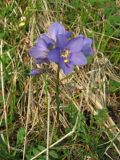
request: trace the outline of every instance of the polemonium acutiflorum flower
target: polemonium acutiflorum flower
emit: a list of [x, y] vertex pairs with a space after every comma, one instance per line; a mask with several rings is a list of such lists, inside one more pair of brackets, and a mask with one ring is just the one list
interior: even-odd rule
[[74, 67], [74, 65], [81, 66], [82, 66], [88, 63], [87, 62], [86, 56], [92, 55], [93, 53], [93, 51], [91, 47], [92, 41], [90, 38], [86, 38], [82, 35], [80, 35], [77, 37], [70, 40], [68, 40], [66, 36], [63, 34], [59, 35], [57, 35], [56, 43], [56, 47], [52, 50], [49, 52], [48, 56], [49, 60], [54, 62], [57, 63], [66, 75], [71, 73], [73, 71]]
[[64, 27], [65, 26], [63, 26], [57, 22], [53, 23], [48, 29], [48, 33], [45, 33], [43, 34], [39, 37], [38, 38], [36, 41], [36, 45], [31, 48], [29, 53], [30, 55], [34, 60], [36, 64], [40, 64], [44, 62], [48, 63], [49, 62], [48, 57], [47, 58], [49, 52], [56, 44], [56, 39], [57, 35], [59, 35], [64, 34], [67, 38], [68, 36], [68, 39], [71, 34], [71, 32], [66, 31]]
[[[49, 63], [48, 55], [51, 50], [55, 47], [56, 43], [57, 35], [62, 35], [64, 34], [68, 39], [71, 35], [71, 32], [66, 31], [64, 27], [64, 26], [57, 22], [56, 22], [51, 25], [50, 26], [48, 29], [48, 33], [41, 34], [37, 39], [36, 42], [36, 44], [31, 48], [29, 53], [30, 55], [34, 60], [36, 64], [47, 63]], [[30, 73], [30, 75], [35, 75], [40, 74], [39, 70], [35, 69], [37, 70], [32, 70]]]
[[[87, 61], [86, 57], [92, 55], [93, 53], [92, 46], [91, 48], [92, 42], [93, 41], [89, 38], [85, 38], [82, 34], [77, 37], [70, 40], [71, 32], [66, 31], [63, 25], [62, 25], [57, 22], [55, 22], [48, 28], [48, 32], [43, 34], [36, 40], [36, 45], [31, 48], [29, 53], [30, 55], [34, 60], [36, 64], [46, 63], [50, 63], [50, 61], [57, 63], [66, 75], [72, 72], [74, 68], [74, 65], [82, 66], [86, 64], [87, 62]], [[29, 74], [34, 75], [35, 75], [39, 73], [39, 71], [38, 70], [34, 70]]]

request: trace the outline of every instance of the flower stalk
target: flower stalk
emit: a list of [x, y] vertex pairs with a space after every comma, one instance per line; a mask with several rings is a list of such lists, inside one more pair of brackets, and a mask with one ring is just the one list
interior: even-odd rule
[[60, 95], [60, 90], [59, 85], [60, 87], [60, 82], [59, 78], [60, 68], [58, 64], [57, 74], [56, 85], [56, 97], [57, 111], [57, 117], [58, 129], [60, 124], [59, 117], [60, 111], [60, 107], [59, 109], [60, 106], [60, 100], [59, 93]]

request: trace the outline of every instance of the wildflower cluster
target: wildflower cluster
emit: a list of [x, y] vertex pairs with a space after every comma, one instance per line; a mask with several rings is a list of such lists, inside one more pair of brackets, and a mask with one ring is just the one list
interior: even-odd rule
[[[83, 66], [87, 64], [87, 60], [86, 57], [92, 55], [93, 55], [93, 50], [91, 46], [92, 44], [92, 39], [84, 37], [83, 35], [80, 35], [75, 38], [71, 38], [72, 33], [65, 30], [64, 26], [58, 23], [58, 22], [54, 22], [48, 29], [48, 33], [41, 34], [36, 41], [36, 45], [31, 48], [29, 53], [30, 55], [34, 60], [36, 64], [46, 63], [50, 63], [52, 61], [58, 64], [59, 66], [63, 71], [65, 75], [69, 74], [73, 71], [74, 67], [74, 65], [81, 66]], [[32, 70], [30, 74], [33, 75], [39, 74], [40, 73], [39, 70]]]

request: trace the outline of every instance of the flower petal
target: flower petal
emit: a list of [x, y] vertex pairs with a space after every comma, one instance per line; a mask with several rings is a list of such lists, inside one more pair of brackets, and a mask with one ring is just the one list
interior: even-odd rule
[[38, 58], [34, 59], [35, 63], [38, 64], [46, 63], [50, 63], [48, 59], [49, 58]]
[[41, 43], [41, 39], [45, 41], [46, 44], [44, 45], [48, 46], [53, 44], [54, 43], [52, 39], [48, 37], [48, 34], [46, 32], [45, 34], [41, 34], [40, 37], [38, 37], [36, 41], [39, 45]]
[[64, 49], [68, 42], [67, 37], [63, 34], [59, 34], [61, 35], [57, 35], [57, 39], [56, 44], [57, 47], [62, 50], [63, 49]]
[[59, 34], [64, 34], [65, 33], [65, 29], [64, 26], [57, 22], [54, 23], [49, 27], [48, 32], [49, 37], [53, 39], [55, 42], [56, 40], [56, 36]]
[[79, 34], [81, 35], [79, 35], [77, 36], [84, 39], [86, 37], [82, 34]]
[[34, 69], [30, 71], [29, 75], [32, 76], [38, 75], [43, 73], [43, 71], [44, 70]]
[[70, 62], [68, 63], [64, 63], [64, 60], [62, 58], [60, 61], [60, 67], [63, 71], [65, 75], [66, 75], [70, 74], [73, 70], [74, 68], [74, 64]]
[[65, 34], [66, 37], [69, 38], [72, 36], [72, 32], [66, 31]]
[[46, 58], [48, 54], [48, 51], [50, 50], [43, 48], [42, 48], [38, 46], [35, 46], [31, 48], [29, 52], [30, 56], [35, 59], [38, 58]]
[[[48, 43], [46, 41], [48, 40], [45, 39], [44, 41], [44, 39], [40, 37], [38, 38], [37, 38], [36, 42], [36, 46], [42, 50], [44, 51], [48, 51]], [[46, 37], [44, 36], [43, 36], [44, 38]]]
[[87, 64], [87, 60], [85, 56], [82, 52], [78, 52], [80, 53], [75, 53], [71, 54], [71, 58], [70, 59], [73, 64], [80, 66], [86, 65]]
[[48, 55], [48, 59], [51, 61], [56, 62], [54, 63], [59, 63], [60, 57], [60, 50], [58, 48], [54, 48], [56, 49], [51, 50]]
[[93, 51], [92, 46], [91, 48], [92, 43], [92, 39], [88, 38], [84, 38], [83, 46], [81, 51], [85, 54], [85, 56], [93, 55], [94, 52]]
[[73, 53], [74, 52], [78, 53], [76, 52], [80, 52], [83, 46], [83, 38], [81, 37], [77, 37], [69, 41], [68, 45], [65, 47]]

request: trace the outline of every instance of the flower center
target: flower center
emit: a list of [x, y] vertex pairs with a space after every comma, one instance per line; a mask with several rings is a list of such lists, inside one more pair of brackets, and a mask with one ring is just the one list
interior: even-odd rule
[[69, 61], [68, 57], [70, 53], [69, 50], [65, 50], [62, 54], [62, 55], [60, 56], [64, 58], [64, 62], [66, 63], [70, 62]]

